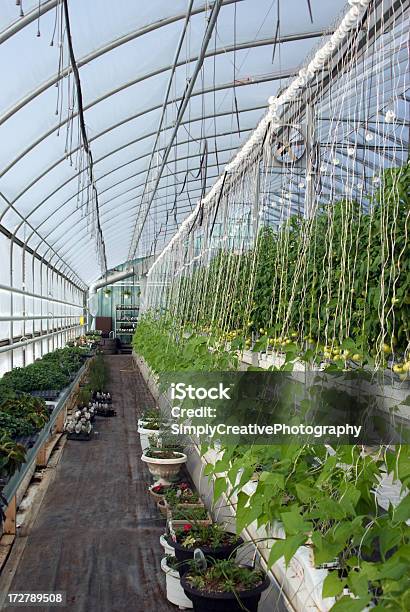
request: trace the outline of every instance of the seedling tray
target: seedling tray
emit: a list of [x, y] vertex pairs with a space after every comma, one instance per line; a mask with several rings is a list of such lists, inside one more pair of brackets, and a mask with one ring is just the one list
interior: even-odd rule
[[91, 440], [91, 434], [79, 433], [81, 434], [74, 433], [70, 433], [68, 434], [67, 435], [67, 439], [70, 440], [83, 441], [87, 441]]
[[113, 409], [103, 410], [105, 409], [97, 409], [96, 414], [98, 415], [96, 416], [107, 417], [113, 417], [117, 415], [116, 411]]
[[60, 395], [60, 391], [56, 390], [44, 390], [42, 391], [32, 391], [31, 390], [30, 395], [41, 398], [47, 401], [55, 401], [58, 397]]

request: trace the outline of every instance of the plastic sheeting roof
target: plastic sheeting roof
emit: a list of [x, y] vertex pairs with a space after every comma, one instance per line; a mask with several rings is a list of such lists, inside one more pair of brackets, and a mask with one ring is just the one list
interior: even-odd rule
[[[72, 113], [73, 78], [67, 76], [69, 62], [66, 34], [60, 43], [59, 0], [22, 0], [23, 17], [14, 0], [2, 0], [0, 11], [0, 69], [3, 84], [0, 99], [0, 223], [56, 266], [68, 265], [87, 284], [101, 275], [87, 207], [79, 203], [78, 191], [88, 194], [75, 161], [80, 137], [76, 129], [67, 135], [67, 119]], [[344, 7], [344, 0], [224, 0], [207, 49], [206, 56], [153, 201], [136, 254], [140, 256], [160, 250], [194, 206], [203, 191], [209, 189], [236, 149], [244, 142], [264, 112], [268, 100], [299, 67], [323, 33], [329, 30]], [[94, 160], [94, 175], [98, 194], [101, 226], [109, 269], [127, 260], [161, 115], [162, 105], [187, 12], [187, 0], [135, 2], [128, 0], [68, 0], [72, 41], [80, 76], [87, 133]], [[197, 61], [213, 3], [195, 0], [173, 79], [158, 146], [160, 153], [168, 143], [183, 95]], [[162, 160], [157, 150], [152, 160], [154, 167]], [[59, 71], [59, 56], [62, 48], [62, 64]], [[314, 17], [310, 21], [309, 3]]]

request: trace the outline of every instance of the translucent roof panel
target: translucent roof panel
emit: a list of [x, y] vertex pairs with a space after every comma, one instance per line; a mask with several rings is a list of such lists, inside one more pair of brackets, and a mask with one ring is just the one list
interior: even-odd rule
[[[151, 254], [162, 247], [204, 193], [209, 190], [228, 161], [249, 136], [266, 110], [268, 98], [277, 93], [291, 75], [295, 75], [322, 35], [328, 35], [344, 7], [344, 0], [227, 0], [211, 3], [206, 0], [153, 0], [149, 2], [98, 0], [25, 0], [17, 7], [14, 0], [3, 0], [0, 12], [0, 69], [3, 84], [0, 99], [0, 224], [61, 268], [69, 266], [81, 280], [89, 283], [104, 273], [97, 252], [97, 218], [100, 225], [108, 269], [128, 259], [135, 228], [145, 198], [151, 193], [153, 172], [159, 168], [168, 145], [172, 145], [137, 246], [138, 256]], [[79, 115], [83, 115], [92, 161], [93, 189], [90, 185], [90, 168], [79, 126]], [[178, 113], [194, 74], [194, 85], [178, 129], [174, 131]], [[204, 39], [214, 6], [222, 4], [208, 41]], [[80, 84], [74, 80], [71, 42]], [[203, 62], [198, 61], [203, 46], [205, 50]], [[76, 95], [81, 88], [82, 109]]]

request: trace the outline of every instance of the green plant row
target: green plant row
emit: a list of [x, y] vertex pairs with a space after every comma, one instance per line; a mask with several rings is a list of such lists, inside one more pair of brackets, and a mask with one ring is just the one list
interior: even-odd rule
[[27, 449], [22, 439], [31, 437], [37, 433], [45, 426], [49, 419], [49, 412], [44, 401], [40, 398], [28, 395], [32, 391], [54, 390], [58, 391], [67, 386], [84, 361], [84, 351], [78, 348], [66, 347], [47, 354], [42, 358], [24, 368], [16, 368], [5, 374], [0, 381], [0, 487], [4, 486], [7, 481], [21, 466], [25, 462]]
[[[269, 529], [280, 526], [284, 537], [272, 545], [269, 562], [271, 566], [283, 556], [287, 565], [301, 545], [312, 547], [316, 568], [328, 563], [331, 568], [323, 586], [323, 597], [336, 596], [335, 612], [360, 612], [370, 605], [376, 610], [407, 611], [410, 607], [409, 567], [410, 563], [410, 528], [407, 523], [410, 513], [410, 459], [408, 446], [398, 446], [392, 454], [381, 447], [376, 455], [365, 456], [361, 447], [341, 446], [330, 451], [323, 445], [278, 445], [243, 447], [236, 445], [224, 449], [222, 459], [207, 469], [207, 475], [215, 477], [214, 492], [216, 501], [222, 494], [237, 495], [236, 523], [238, 533], [256, 521], [258, 526]], [[215, 336], [208, 338], [185, 332], [167, 317], [158, 317], [148, 314], [141, 318], [132, 343], [136, 352], [144, 357], [150, 367], [157, 372], [192, 370], [223, 370], [237, 367], [237, 348], [229, 348]], [[385, 510], [378, 505], [375, 493], [387, 472], [402, 486], [403, 498], [399, 505]], [[256, 483], [254, 492], [248, 495], [242, 489], [252, 478]], [[348, 588], [352, 596], [343, 594]]]
[[98, 352], [90, 364], [88, 378], [89, 376], [89, 387], [95, 392], [105, 392], [107, 389], [107, 384], [109, 380], [109, 376], [107, 367], [102, 354]]
[[54, 390], [59, 391], [68, 385], [73, 377], [80, 368], [84, 360], [84, 350], [74, 347], [66, 347], [47, 354], [44, 357], [25, 367], [18, 367], [9, 372], [5, 373], [0, 382], [0, 401], [5, 398], [14, 396], [18, 392], [25, 392], [49, 390]]
[[367, 206], [350, 200], [331, 202], [322, 206], [312, 220], [294, 216], [277, 231], [271, 227], [262, 227], [254, 248], [238, 252], [221, 248], [207, 267], [201, 267], [188, 276], [182, 276], [168, 291], [168, 307], [175, 321], [200, 331], [243, 337], [250, 344], [252, 335], [266, 332], [274, 345], [292, 341], [301, 346], [308, 340], [330, 358], [333, 349], [349, 341], [358, 361], [381, 365], [391, 356], [396, 360], [398, 374], [402, 363], [406, 363], [410, 334], [410, 246], [408, 241], [410, 205], [410, 168], [408, 164], [402, 167], [385, 170], [380, 190], [368, 202]]

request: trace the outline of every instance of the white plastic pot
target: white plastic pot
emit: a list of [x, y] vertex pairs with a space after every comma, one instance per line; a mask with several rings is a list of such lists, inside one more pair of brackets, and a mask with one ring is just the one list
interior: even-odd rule
[[157, 479], [157, 484], [170, 485], [176, 479], [183, 464], [185, 464], [188, 456], [183, 453], [176, 452], [174, 458], [161, 458], [151, 457], [144, 454], [142, 455], [141, 460], [146, 463], [152, 476]]
[[161, 545], [164, 549], [165, 554], [168, 555], [175, 556], [175, 548], [171, 546], [170, 545], [167, 541], [164, 534], [160, 536], [160, 543]]
[[151, 446], [150, 439], [157, 445], [160, 441], [159, 434], [159, 430], [154, 430], [146, 429], [142, 427], [138, 427], [138, 432], [140, 435], [140, 441], [143, 454]]
[[169, 568], [166, 562], [166, 558], [161, 559], [161, 568], [164, 572], [166, 577], [166, 592], [167, 600], [181, 609], [192, 609], [193, 605], [191, 601], [186, 596], [181, 586], [179, 572], [176, 570]]

